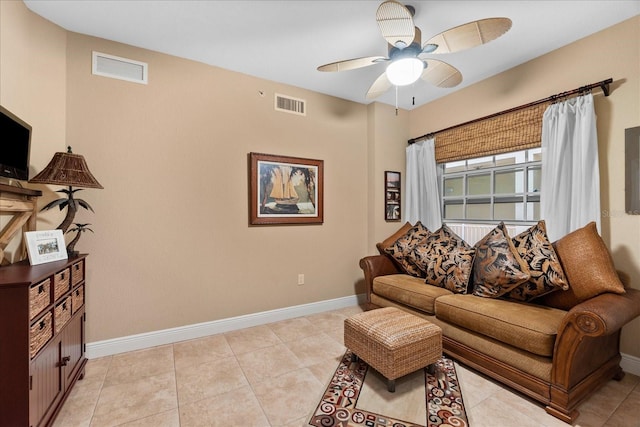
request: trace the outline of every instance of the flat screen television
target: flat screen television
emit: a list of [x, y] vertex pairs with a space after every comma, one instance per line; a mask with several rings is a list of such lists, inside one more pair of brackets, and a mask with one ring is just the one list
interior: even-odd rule
[[0, 177], [3, 177], [25, 181], [29, 179], [29, 162], [30, 156], [31, 126], [13, 114], [5, 108], [0, 105]]

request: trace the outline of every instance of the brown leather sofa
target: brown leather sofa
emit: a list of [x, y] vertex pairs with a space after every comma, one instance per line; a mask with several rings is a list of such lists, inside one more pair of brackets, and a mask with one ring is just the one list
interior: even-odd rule
[[[621, 357], [619, 349], [621, 328], [640, 314], [640, 291], [626, 287], [623, 293], [604, 292], [588, 299], [570, 304], [565, 296], [549, 298], [542, 298], [529, 303], [499, 298], [484, 298], [476, 295], [455, 293], [443, 288], [425, 284], [424, 279], [408, 275], [387, 255], [375, 255], [362, 258], [359, 265], [364, 271], [368, 309], [392, 306], [406, 310], [427, 319], [441, 327], [443, 332], [443, 351], [460, 362], [542, 403], [548, 413], [570, 424], [578, 417], [577, 407], [587, 397], [612, 378], [619, 380], [625, 375], [620, 366]], [[596, 265], [599, 260], [593, 257], [609, 257], [604, 263], [611, 262], [609, 253], [603, 254], [594, 253], [584, 261], [590, 266]], [[570, 285], [577, 288], [574, 275]]]

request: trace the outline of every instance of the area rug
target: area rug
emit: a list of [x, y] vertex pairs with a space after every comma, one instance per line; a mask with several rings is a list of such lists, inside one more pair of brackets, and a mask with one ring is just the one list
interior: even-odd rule
[[[454, 362], [444, 357], [437, 361], [433, 375], [425, 369], [396, 381], [396, 393], [389, 393], [386, 389], [386, 380], [363, 361], [352, 362], [351, 351], [347, 350], [338, 366], [315, 411], [309, 420], [307, 425], [323, 427], [353, 427], [357, 426], [376, 427], [429, 427], [444, 426], [469, 427]], [[380, 410], [387, 403], [386, 408], [401, 407], [401, 400], [407, 408], [423, 405], [416, 414], [411, 415], [412, 420], [403, 419], [403, 414], [390, 415]], [[408, 401], [410, 392], [415, 396], [415, 392], [419, 393], [419, 403]]]

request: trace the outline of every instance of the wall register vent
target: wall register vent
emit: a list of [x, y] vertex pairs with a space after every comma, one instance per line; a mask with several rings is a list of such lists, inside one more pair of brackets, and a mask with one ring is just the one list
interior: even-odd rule
[[148, 64], [146, 63], [129, 59], [106, 54], [94, 51], [92, 57], [92, 74], [143, 84], [147, 84], [148, 76]]
[[275, 93], [275, 110], [290, 113], [299, 115], [306, 116], [306, 101], [302, 99], [295, 98], [288, 96]]

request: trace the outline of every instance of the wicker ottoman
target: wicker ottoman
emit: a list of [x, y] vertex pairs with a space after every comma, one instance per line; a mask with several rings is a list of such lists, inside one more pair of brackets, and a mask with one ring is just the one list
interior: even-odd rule
[[387, 385], [390, 392], [395, 392], [395, 379], [433, 364], [442, 357], [442, 331], [437, 325], [414, 315], [393, 307], [387, 307], [357, 314], [345, 320], [344, 325], [344, 343], [346, 347], [389, 380]]

